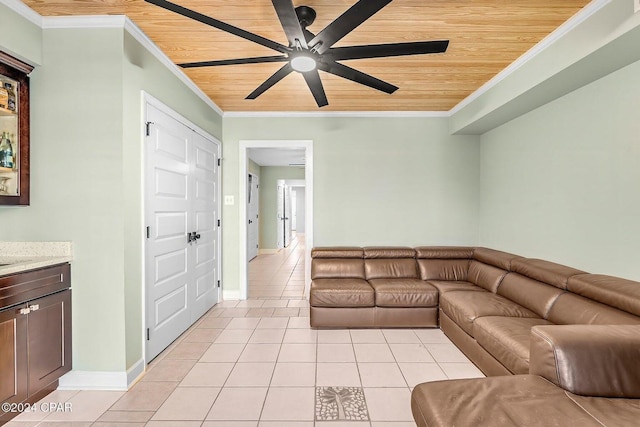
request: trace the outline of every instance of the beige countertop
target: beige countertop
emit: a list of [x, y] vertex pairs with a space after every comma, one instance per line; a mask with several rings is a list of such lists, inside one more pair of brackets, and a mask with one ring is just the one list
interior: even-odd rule
[[0, 276], [36, 269], [72, 261], [73, 257], [71, 242], [0, 242]]

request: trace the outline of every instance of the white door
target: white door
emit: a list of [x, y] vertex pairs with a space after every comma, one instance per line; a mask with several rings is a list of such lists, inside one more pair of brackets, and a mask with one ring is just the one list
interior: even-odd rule
[[293, 188], [291, 191], [291, 229], [294, 231], [298, 230], [297, 229], [297, 189]]
[[288, 247], [292, 239], [292, 224], [291, 191], [291, 187], [288, 185], [284, 185], [284, 192], [283, 196], [284, 202], [284, 247]]
[[277, 206], [277, 245], [278, 249], [287, 247], [290, 243], [292, 235], [291, 220], [292, 213], [291, 210], [291, 187], [285, 184], [285, 180], [277, 180], [277, 198], [276, 202]]
[[284, 192], [285, 185], [284, 182], [279, 180], [277, 184], [277, 193], [276, 197], [277, 213], [277, 231], [276, 229], [277, 236], [277, 248], [280, 249], [285, 247], [285, 241], [284, 237], [285, 233], [284, 223], [285, 219]]
[[218, 145], [193, 131], [192, 135], [193, 147], [193, 158], [192, 171], [194, 187], [193, 202], [193, 213], [194, 225], [192, 229], [198, 237], [190, 245], [194, 253], [192, 257], [193, 263], [189, 266], [193, 274], [194, 290], [193, 294], [194, 298], [191, 314], [191, 323], [193, 323], [218, 302], [218, 283], [220, 279], [219, 264], [220, 256], [218, 252], [220, 245], [220, 235], [217, 222], [220, 217], [219, 213], [218, 186]]
[[248, 174], [247, 191], [247, 228], [247, 260], [249, 261], [258, 255], [259, 218], [259, 176], [250, 173]]
[[[218, 296], [217, 283], [219, 272], [219, 248], [220, 236], [217, 224], [219, 207], [218, 192], [218, 144], [202, 137], [174, 118], [151, 105], [147, 105], [148, 136], [146, 140], [146, 222], [147, 228], [146, 251], [146, 314], [147, 342], [146, 359], [150, 361], [187, 329], [198, 317], [216, 303]], [[201, 237], [190, 242], [196, 234]]]

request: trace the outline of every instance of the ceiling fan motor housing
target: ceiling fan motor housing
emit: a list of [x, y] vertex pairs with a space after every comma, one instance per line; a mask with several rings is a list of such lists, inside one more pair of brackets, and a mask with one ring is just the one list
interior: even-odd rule
[[304, 29], [313, 24], [316, 17], [316, 13], [314, 9], [310, 7], [306, 6], [299, 6], [295, 8], [295, 11], [301, 26]]

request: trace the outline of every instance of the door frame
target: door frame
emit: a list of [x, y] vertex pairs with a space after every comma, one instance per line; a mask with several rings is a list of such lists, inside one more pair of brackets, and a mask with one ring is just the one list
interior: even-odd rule
[[[141, 224], [143, 232], [141, 233], [142, 247], [142, 279], [141, 283], [142, 291], [141, 307], [142, 315], [142, 328], [141, 332], [142, 350], [142, 355], [145, 367], [148, 363], [147, 356], [147, 341], [146, 337], [147, 323], [147, 267], [146, 263], [147, 249], [147, 239], [144, 231], [148, 223], [148, 219], [147, 178], [148, 167], [147, 162], [147, 141], [146, 126], [148, 110], [148, 106], [152, 106], [173, 118], [212, 142], [217, 146], [217, 157], [221, 160], [222, 145], [221, 141], [168, 106], [161, 101], [145, 91], [141, 91], [141, 107], [142, 111], [141, 136], [142, 173], [140, 177], [142, 190], [141, 198], [142, 212]], [[217, 227], [218, 231], [216, 250], [218, 255], [217, 266], [219, 279], [222, 280], [222, 238], [221, 227]], [[219, 204], [219, 219], [222, 220], [222, 211], [223, 207], [221, 198], [222, 192], [222, 170], [218, 169], [215, 198]], [[218, 302], [222, 301], [222, 289], [218, 287]]]
[[243, 207], [239, 211], [239, 300], [247, 299], [248, 293], [247, 226], [247, 194], [246, 177], [248, 173], [248, 149], [253, 148], [305, 148], [305, 184], [307, 195], [305, 202], [305, 221], [307, 225], [305, 236], [305, 284], [304, 295], [308, 299], [311, 276], [311, 249], [313, 245], [313, 140], [239, 140], [239, 172], [240, 176], [239, 201], [239, 206]]
[[[258, 201], [257, 207], [258, 219], [262, 219], [259, 217], [260, 209], [260, 201], [259, 192], [260, 194], [259, 188], [260, 176], [254, 173], [250, 172], [248, 172], [246, 176], [248, 181], [249, 174], [250, 175], [254, 177], [253, 179], [257, 179], [258, 185], [258, 189], [257, 193]], [[259, 221], [256, 221], [256, 227], [257, 241], [258, 247], [256, 250], [256, 257], [258, 253], [259, 255], [259, 245], [260, 233], [259, 235], [260, 230]], [[247, 201], [247, 213], [249, 208], [248, 200]], [[248, 231], [249, 226], [248, 221], [247, 222], [247, 229]], [[249, 234], [247, 230], [247, 236]], [[244, 184], [248, 184], [248, 182]], [[247, 244], [247, 248], [248, 250], [248, 246]]]

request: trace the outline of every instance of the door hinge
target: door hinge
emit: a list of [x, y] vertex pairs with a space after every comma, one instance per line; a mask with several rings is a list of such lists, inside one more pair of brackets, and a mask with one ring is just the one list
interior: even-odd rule
[[220, 166], [221, 166], [221, 158], [218, 158], [217, 161], [217, 165]]
[[217, 287], [220, 288], [221, 286], [221, 282], [219, 279], [217, 282]]
[[149, 122], [151, 121], [145, 123], [146, 129], [146, 136], [150, 136], [150, 125], [154, 123], [153, 122]]
[[149, 239], [150, 237], [150, 226], [147, 226], [146, 229], [146, 238]]
[[219, 218], [217, 221], [217, 226], [220, 227], [221, 225], [221, 221]]
[[150, 339], [150, 330], [148, 327], [146, 330], [146, 338], [148, 342]]

